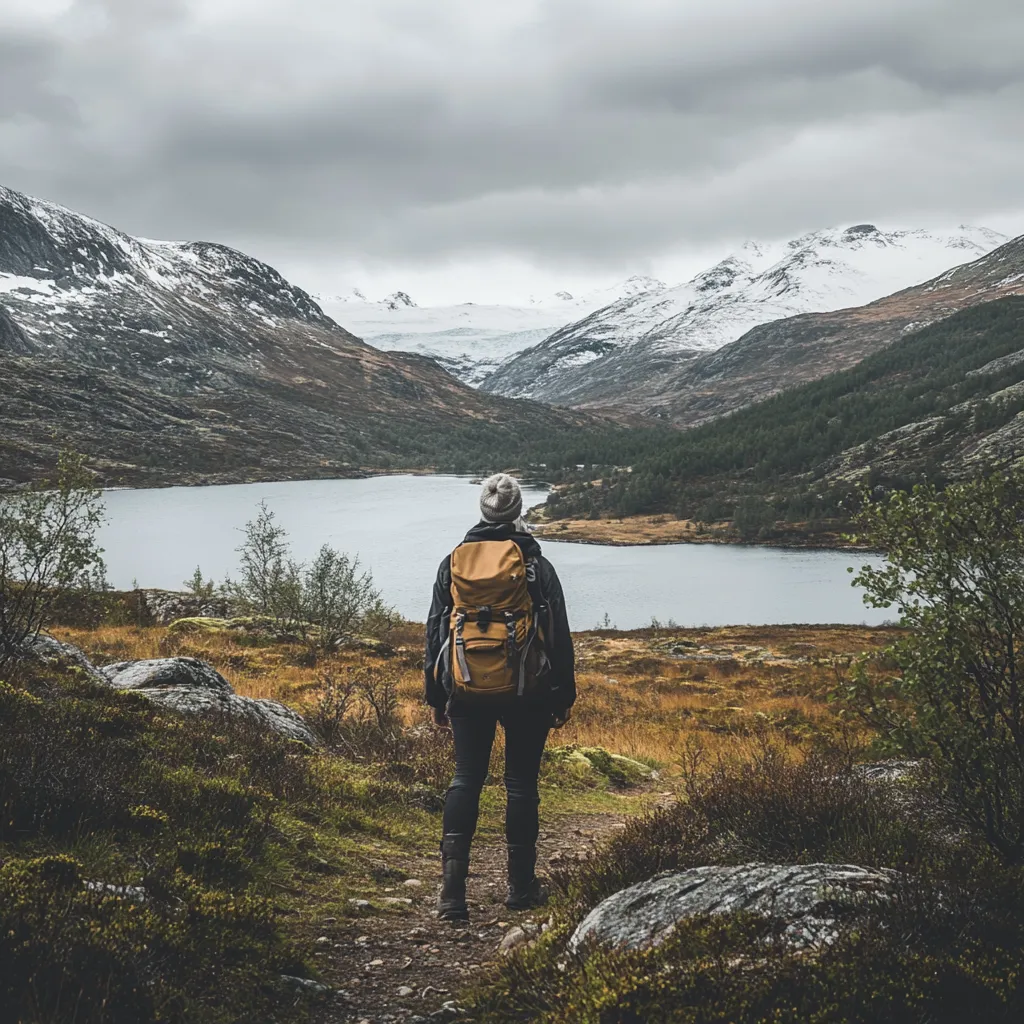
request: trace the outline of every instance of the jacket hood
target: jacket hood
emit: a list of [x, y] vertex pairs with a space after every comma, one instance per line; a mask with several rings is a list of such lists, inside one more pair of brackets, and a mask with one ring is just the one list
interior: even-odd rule
[[541, 546], [532, 535], [515, 531], [513, 523], [491, 523], [482, 520], [468, 532], [464, 541], [468, 543], [485, 541], [506, 540], [512, 540], [520, 547], [525, 557], [541, 557]]

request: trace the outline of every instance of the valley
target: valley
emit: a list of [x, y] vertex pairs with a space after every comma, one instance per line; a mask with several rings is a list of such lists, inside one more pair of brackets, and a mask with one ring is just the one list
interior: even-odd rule
[[477, 387], [498, 367], [524, 350], [541, 342], [568, 323], [626, 297], [654, 292], [665, 287], [664, 283], [649, 277], [633, 276], [618, 284], [575, 295], [563, 290], [521, 305], [498, 305], [467, 302], [451, 306], [420, 307], [406, 292], [398, 292], [374, 303], [357, 291], [339, 296], [317, 296], [317, 301], [326, 313], [369, 344], [382, 350], [408, 352], [432, 358], [462, 382]]
[[[1013, 456], [1018, 444], [1016, 354], [1021, 346], [1014, 297], [1024, 294], [1024, 238], [1007, 242], [987, 229], [887, 232], [870, 225], [818, 232], [778, 245], [751, 243], [681, 287], [642, 277], [581, 297], [562, 292], [530, 306], [421, 308], [403, 291], [375, 303], [356, 293], [318, 302], [265, 264], [218, 244], [141, 241], [67, 209], [0, 189], [0, 488], [44, 477], [66, 444], [81, 450], [101, 485], [134, 487], [356, 477], [396, 471], [474, 473], [505, 467], [556, 486], [537, 523], [551, 539], [620, 543], [756, 542], [786, 546], [841, 546], [858, 480], [897, 487], [922, 478], [958, 478]], [[966, 257], [925, 282], [885, 292]]]

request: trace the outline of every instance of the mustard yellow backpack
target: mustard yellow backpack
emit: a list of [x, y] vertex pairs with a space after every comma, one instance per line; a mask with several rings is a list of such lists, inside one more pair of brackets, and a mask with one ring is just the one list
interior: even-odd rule
[[448, 637], [435, 668], [435, 677], [441, 670], [447, 674], [452, 699], [475, 703], [500, 701], [532, 694], [550, 665], [544, 649], [550, 612], [540, 593], [535, 559], [526, 560], [519, 546], [512, 540], [467, 542], [456, 548], [451, 557], [451, 608]]

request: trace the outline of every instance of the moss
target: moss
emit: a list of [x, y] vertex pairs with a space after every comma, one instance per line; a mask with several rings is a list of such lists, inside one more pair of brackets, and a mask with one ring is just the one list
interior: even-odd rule
[[544, 755], [544, 780], [553, 785], [595, 785], [603, 782], [619, 787], [625, 787], [639, 784], [650, 779], [654, 773], [650, 767], [640, 762], [622, 755], [614, 754], [600, 747], [582, 747], [574, 745], [547, 748]]

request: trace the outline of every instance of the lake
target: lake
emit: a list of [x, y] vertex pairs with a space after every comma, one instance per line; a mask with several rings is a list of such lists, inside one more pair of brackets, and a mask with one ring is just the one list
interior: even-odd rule
[[[478, 487], [465, 478], [445, 476], [390, 476], [363, 479], [108, 491], [105, 496], [108, 520], [101, 533], [110, 582], [119, 590], [139, 586], [179, 590], [197, 565], [219, 581], [235, 570], [241, 528], [255, 516], [257, 504], [264, 499], [290, 535], [296, 558], [310, 559], [324, 542], [360, 557], [388, 601], [409, 619], [424, 621], [438, 564], [478, 519]], [[562, 580], [573, 629], [588, 629], [606, 620], [621, 629], [650, 625], [652, 618], [685, 626], [740, 624], [830, 623], [878, 624], [892, 614], [865, 607], [846, 570], [871, 559], [866, 554], [714, 545], [682, 545], [619, 547], [541, 542]], [[535, 488], [524, 488], [526, 506], [542, 503], [546, 492]]]

